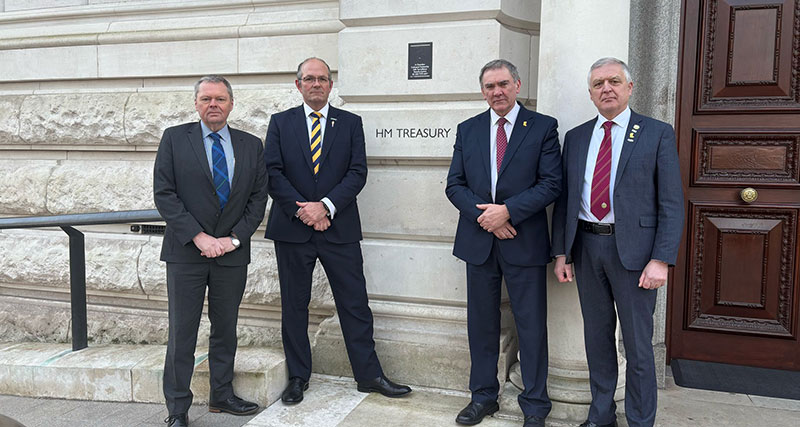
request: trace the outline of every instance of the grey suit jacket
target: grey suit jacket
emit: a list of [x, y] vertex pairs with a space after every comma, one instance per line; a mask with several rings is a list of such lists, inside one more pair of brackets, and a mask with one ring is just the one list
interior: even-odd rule
[[[677, 256], [684, 220], [683, 193], [674, 130], [669, 124], [632, 112], [628, 128], [625, 133], [614, 183], [613, 205], [615, 220], [615, 236], [620, 260], [627, 270], [642, 270], [652, 258], [674, 266]], [[552, 256], [566, 254], [568, 263], [572, 263], [572, 251], [577, 230], [582, 188], [587, 160], [587, 154], [595, 118], [567, 132], [563, 148], [563, 190], [556, 202], [553, 215], [553, 229]]]
[[[217, 262], [221, 265], [234, 266], [247, 265], [250, 261], [250, 239], [264, 216], [267, 199], [267, 176], [263, 158], [263, 147], [258, 137], [229, 127], [234, 153], [236, 159], [230, 196], [225, 208], [221, 212], [202, 138], [202, 131], [199, 122], [192, 122], [166, 129], [160, 142], [154, 168], [154, 201], [159, 212], [166, 222], [166, 230], [162, 245], [161, 261], [185, 263]], [[193, 237], [202, 231], [214, 237], [224, 237], [235, 233], [241, 242], [241, 247], [220, 257], [211, 259], [203, 257], [192, 241]]]

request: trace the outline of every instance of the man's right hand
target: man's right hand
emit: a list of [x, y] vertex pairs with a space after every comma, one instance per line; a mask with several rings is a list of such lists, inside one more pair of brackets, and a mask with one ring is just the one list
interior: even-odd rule
[[566, 263], [566, 255], [561, 255], [556, 257], [555, 265], [554, 270], [556, 276], [559, 282], [564, 283], [573, 281], [572, 265]]
[[196, 246], [201, 251], [201, 255], [208, 258], [214, 258], [223, 255], [225, 252], [225, 248], [223, 244], [220, 240], [209, 235], [204, 232], [199, 232], [192, 240]]

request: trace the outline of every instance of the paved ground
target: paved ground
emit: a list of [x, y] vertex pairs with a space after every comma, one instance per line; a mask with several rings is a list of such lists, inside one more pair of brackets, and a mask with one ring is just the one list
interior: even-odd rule
[[[379, 395], [358, 393], [352, 380], [314, 375], [305, 399], [301, 404], [289, 407], [277, 402], [254, 416], [244, 417], [208, 413], [206, 406], [194, 405], [189, 414], [191, 426], [239, 427], [294, 426], [324, 427], [333, 426], [355, 427], [372, 426], [392, 427], [421, 426], [455, 426], [454, 419], [456, 414], [468, 401], [467, 394], [431, 389], [416, 389], [409, 398], [391, 399]], [[800, 401], [680, 388], [668, 376], [666, 389], [660, 391], [657, 426], [668, 427], [768, 426], [773, 427], [796, 427], [800, 425]], [[0, 413], [17, 420], [26, 427], [97, 426], [162, 426], [166, 413], [163, 405], [153, 404], [97, 402], [28, 398], [0, 395]], [[522, 425], [521, 419], [515, 416], [499, 414], [495, 417], [485, 419], [481, 427], [501, 427]], [[548, 420], [548, 426], [569, 426]], [[0, 418], [0, 427], [6, 426]]]

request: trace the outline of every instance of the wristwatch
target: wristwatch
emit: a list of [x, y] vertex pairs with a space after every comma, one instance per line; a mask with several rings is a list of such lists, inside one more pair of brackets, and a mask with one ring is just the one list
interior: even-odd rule
[[232, 245], [237, 249], [241, 246], [241, 242], [240, 241], [236, 236], [232, 235], [230, 237]]

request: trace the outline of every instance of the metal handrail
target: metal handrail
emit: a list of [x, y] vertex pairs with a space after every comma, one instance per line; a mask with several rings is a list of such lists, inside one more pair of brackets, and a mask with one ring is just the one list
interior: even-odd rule
[[158, 211], [154, 210], [139, 210], [43, 216], [0, 218], [0, 229], [47, 227], [60, 227], [69, 237], [70, 263], [70, 285], [72, 328], [72, 346], [74, 352], [88, 347], [87, 309], [86, 300], [85, 245], [84, 234], [73, 227], [74, 226], [163, 221]]

